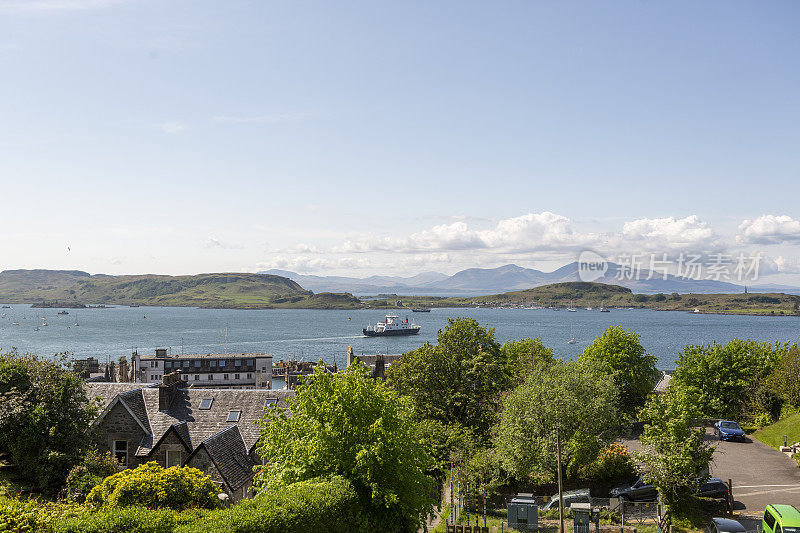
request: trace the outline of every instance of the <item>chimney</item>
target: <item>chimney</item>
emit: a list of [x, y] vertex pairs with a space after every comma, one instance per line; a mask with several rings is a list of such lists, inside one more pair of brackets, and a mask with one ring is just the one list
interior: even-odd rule
[[176, 392], [182, 382], [180, 372], [173, 372], [163, 376], [162, 384], [158, 386], [159, 396], [159, 411], [164, 411], [168, 410]]
[[373, 379], [378, 379], [385, 380], [385, 362], [383, 354], [376, 354], [375, 367], [372, 375]]
[[354, 352], [352, 346], [348, 346], [346, 363], [348, 368], [349, 368], [354, 361], [353, 362], [354, 356]]

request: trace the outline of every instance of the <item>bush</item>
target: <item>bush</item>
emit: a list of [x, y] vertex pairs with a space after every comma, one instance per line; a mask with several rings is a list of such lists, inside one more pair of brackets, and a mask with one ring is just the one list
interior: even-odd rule
[[180, 510], [191, 508], [202, 508], [213, 509], [221, 504], [217, 496], [219, 491], [210, 478], [197, 469], [186, 467], [173, 467], [165, 469], [155, 462], [150, 462], [133, 469], [125, 470], [106, 478], [101, 484], [93, 488], [86, 499], [87, 503], [94, 507], [117, 507], [140, 506], [152, 509], [169, 508]]
[[14, 532], [25, 533], [35, 531], [37, 514], [35, 507], [21, 503], [15, 500], [4, 499], [0, 499], [0, 532]]
[[585, 476], [593, 479], [599, 482], [607, 483], [627, 480], [635, 476], [635, 470], [633, 462], [629, 452], [625, 447], [617, 443], [612, 443], [601, 452], [595, 461], [586, 468], [585, 472]]
[[175, 528], [177, 521], [175, 512], [170, 510], [153, 510], [140, 507], [130, 507], [122, 509], [92, 511], [86, 511], [75, 516], [54, 519], [49, 522], [47, 530], [53, 533], [125, 533], [134, 531], [138, 533], [171, 533]]
[[392, 524], [379, 524], [367, 513], [361, 499], [351, 483], [339, 476], [328, 479], [321, 479], [298, 482], [281, 488], [274, 488], [261, 493], [251, 500], [247, 500], [231, 508], [209, 514], [205, 520], [185, 524], [176, 530], [181, 533], [199, 533], [223, 531], [231, 533], [296, 533], [312, 531], [322, 531], [334, 533], [394, 531]]
[[121, 468], [117, 460], [109, 453], [101, 454], [94, 450], [90, 450], [79, 465], [73, 467], [68, 474], [65, 487], [62, 493], [66, 500], [83, 504], [91, 490], [102, 482], [105, 478], [120, 472]]
[[0, 448], [10, 453], [14, 463], [34, 481], [44, 493], [54, 494], [62, 488], [69, 470], [79, 462], [89, 443], [88, 432], [97, 411], [95, 406], [89, 404], [82, 379], [75, 374], [64, 369], [64, 362], [53, 362], [31, 355], [22, 355], [13, 352], [0, 355], [0, 425]]

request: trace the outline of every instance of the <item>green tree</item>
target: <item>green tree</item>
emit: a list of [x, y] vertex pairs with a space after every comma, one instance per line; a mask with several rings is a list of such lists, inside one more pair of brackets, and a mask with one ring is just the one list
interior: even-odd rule
[[81, 379], [58, 363], [42, 359], [34, 355], [22, 355], [13, 352], [0, 355], [0, 449], [8, 451], [21, 470], [32, 476], [42, 491], [53, 494], [61, 488], [71, 467], [79, 462], [90, 444], [89, 432], [90, 425], [97, 412], [96, 407], [89, 404]]
[[255, 486], [258, 492], [303, 481], [337, 475], [348, 479], [364, 498], [376, 519], [376, 531], [386, 530], [415, 532], [433, 509], [433, 503], [436, 499], [433, 481], [425, 472], [433, 463], [428, 451], [420, 444], [412, 404], [388, 386], [366, 377], [366, 368], [361, 365], [353, 365], [343, 374], [333, 375], [326, 373], [321, 363], [312, 378], [300, 386], [290, 406], [291, 416], [280, 410], [267, 410], [257, 451], [263, 459], [263, 466], [257, 467]]
[[642, 412], [642, 417], [650, 422], [645, 426], [641, 441], [647, 451], [635, 455], [646, 466], [645, 479], [656, 485], [664, 502], [678, 512], [691, 509], [695, 499], [695, 479], [707, 471], [714, 449], [705, 442], [705, 429], [693, 427], [692, 421], [699, 415], [694, 399], [683, 389], [670, 385], [665, 393], [651, 396]]
[[495, 339], [493, 329], [482, 327], [476, 320], [468, 318], [448, 319], [448, 326], [437, 333], [437, 345], [426, 344], [417, 350], [405, 354], [400, 362], [393, 364], [387, 372], [387, 383], [403, 395], [411, 399], [419, 418], [437, 420], [447, 425], [455, 423], [474, 432], [478, 439], [488, 440], [489, 431], [495, 420], [502, 393], [510, 387], [511, 379], [505, 354]]
[[625, 414], [631, 417], [642, 407], [658, 380], [660, 374], [656, 367], [657, 358], [651, 354], [647, 354], [639, 341], [639, 335], [633, 332], [625, 331], [620, 325], [609, 328], [586, 348], [580, 357], [581, 360], [598, 362], [606, 367], [610, 372], [619, 391], [620, 397], [620, 410]]
[[754, 383], [758, 383], [771, 373], [776, 363], [789, 352], [789, 346], [785, 344], [760, 343], [755, 341], [735, 339], [724, 345], [714, 343], [707, 345], [691, 345], [686, 347], [678, 362], [671, 386], [683, 388], [685, 394], [695, 402], [695, 407], [700, 416], [736, 418], [742, 415], [752, 400], [748, 393]]
[[517, 341], [509, 340], [502, 346], [501, 350], [506, 358], [509, 367], [509, 371], [512, 381], [517, 384], [524, 382], [528, 374], [537, 366], [543, 363], [549, 363], [553, 361], [553, 353], [551, 349], [547, 347], [542, 343], [540, 338], [528, 338]]
[[600, 451], [611, 440], [618, 417], [618, 391], [610, 374], [595, 362], [555, 362], [535, 368], [522, 385], [513, 390], [504, 400], [500, 420], [494, 431], [494, 441], [501, 464], [519, 480], [527, 480], [532, 477], [547, 481], [553, 479], [557, 472], [556, 433], [558, 429], [562, 445], [562, 456], [567, 476], [574, 476], [580, 468], [594, 461]]
[[800, 350], [795, 344], [782, 354], [780, 359], [774, 367], [771, 375], [767, 381], [772, 384], [777, 392], [792, 406], [796, 409], [800, 409], [800, 372]]

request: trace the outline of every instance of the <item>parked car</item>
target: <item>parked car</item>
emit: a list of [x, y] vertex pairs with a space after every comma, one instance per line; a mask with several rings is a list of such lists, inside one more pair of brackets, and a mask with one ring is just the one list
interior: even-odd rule
[[762, 527], [763, 533], [800, 533], [800, 512], [793, 505], [775, 504], [771, 504], [766, 507], [762, 521]]
[[739, 522], [735, 520], [726, 518], [712, 518], [712, 523], [706, 528], [705, 533], [746, 533], [746, 528]]
[[719, 440], [746, 442], [746, 436], [744, 431], [736, 421], [720, 420], [714, 424], [714, 434], [721, 439]]
[[617, 498], [628, 501], [655, 501], [658, 497], [658, 492], [655, 486], [644, 482], [643, 478], [640, 478], [630, 485], [625, 485], [614, 488], [609, 491], [612, 498]]
[[[569, 508], [572, 503], [590, 503], [591, 501], [589, 489], [579, 489], [575, 490], [569, 491], [563, 493], [564, 508]], [[549, 501], [540, 508], [542, 510], [558, 509], [559, 503], [559, 497], [556, 493]]]
[[[643, 478], [639, 478], [636, 482], [631, 485], [622, 486], [611, 489], [610, 494], [611, 497], [629, 501], [656, 501], [658, 498], [658, 492], [655, 486], [644, 482]], [[701, 483], [699, 477], [696, 481], [698, 485], [696, 492], [698, 496], [713, 498], [726, 498], [728, 495], [728, 485], [721, 479], [712, 477]]]

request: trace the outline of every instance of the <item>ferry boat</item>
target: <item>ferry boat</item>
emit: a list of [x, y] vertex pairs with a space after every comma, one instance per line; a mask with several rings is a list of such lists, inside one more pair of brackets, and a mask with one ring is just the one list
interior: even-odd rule
[[370, 325], [362, 330], [363, 335], [370, 337], [379, 336], [388, 336], [411, 335], [418, 334], [421, 328], [420, 326], [409, 322], [407, 317], [405, 320], [399, 320], [398, 316], [394, 315], [386, 315], [384, 322], [379, 322], [374, 326]]

